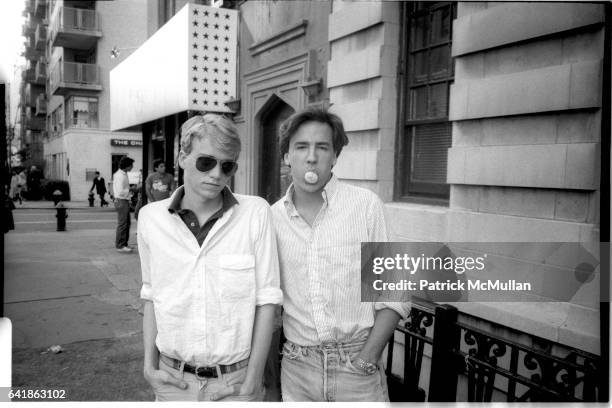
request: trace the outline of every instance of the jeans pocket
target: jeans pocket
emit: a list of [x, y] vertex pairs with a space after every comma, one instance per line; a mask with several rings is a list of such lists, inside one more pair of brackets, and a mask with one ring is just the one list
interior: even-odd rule
[[282, 358], [284, 359], [297, 361], [301, 361], [303, 358], [302, 351], [300, 347], [294, 344], [287, 342], [286, 341], [283, 345], [282, 352]]
[[364, 370], [357, 367], [353, 364], [353, 361], [356, 360], [356, 355], [348, 357], [347, 357], [345, 366], [346, 366], [349, 371], [363, 376], [370, 376], [374, 375], [378, 373], [378, 368], [377, 366], [377, 370], [370, 374], [366, 373]]

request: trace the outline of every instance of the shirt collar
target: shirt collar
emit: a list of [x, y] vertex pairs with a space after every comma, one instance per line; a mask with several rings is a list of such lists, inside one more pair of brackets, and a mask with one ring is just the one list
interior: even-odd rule
[[[172, 195], [170, 203], [167, 210], [171, 213], [175, 213], [183, 210], [181, 207], [181, 201], [185, 194], [184, 190], [184, 186], [180, 186]], [[239, 203], [227, 185], [221, 192], [222, 198], [222, 211], [225, 212], [229, 209], [235, 205], [239, 204]]]
[[[323, 189], [321, 193], [324, 201], [327, 206], [329, 206], [335, 195], [338, 188], [338, 181], [336, 176], [332, 173], [330, 180], [326, 184]], [[293, 202], [294, 184], [292, 183], [289, 187], [286, 194], [283, 198], [283, 202], [290, 216], [295, 216], [299, 215], [295, 206]]]

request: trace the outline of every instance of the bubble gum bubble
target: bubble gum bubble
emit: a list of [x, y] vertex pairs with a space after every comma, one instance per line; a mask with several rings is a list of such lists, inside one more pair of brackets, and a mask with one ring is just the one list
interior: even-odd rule
[[311, 171], [307, 172], [306, 172], [304, 176], [305, 181], [310, 184], [314, 184], [317, 183], [318, 179], [318, 175], [314, 172]]

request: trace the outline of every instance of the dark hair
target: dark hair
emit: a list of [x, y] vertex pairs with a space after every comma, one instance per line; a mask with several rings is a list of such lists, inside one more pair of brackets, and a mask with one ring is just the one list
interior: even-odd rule
[[161, 159], [155, 159], [153, 163], [153, 169], [155, 170], [160, 166], [158, 165], [164, 164], [165, 166], [165, 161]]
[[122, 170], [124, 170], [133, 165], [134, 161], [135, 160], [126, 156], [122, 156], [119, 162], [119, 168]]
[[95, 172], [96, 175], [100, 175], [100, 172], [98, 171]]
[[280, 131], [280, 146], [281, 156], [284, 156], [289, 151], [290, 140], [302, 124], [309, 122], [319, 122], [329, 125], [332, 130], [332, 142], [335, 155], [339, 156], [343, 148], [349, 141], [344, 129], [341, 119], [336, 115], [322, 108], [314, 107], [303, 110], [292, 115], [281, 124]]

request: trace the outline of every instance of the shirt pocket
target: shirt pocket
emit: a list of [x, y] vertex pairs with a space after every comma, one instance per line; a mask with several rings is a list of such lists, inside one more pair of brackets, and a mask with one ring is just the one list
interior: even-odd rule
[[249, 254], [228, 254], [220, 256], [219, 260], [220, 272], [220, 287], [221, 301], [224, 302], [241, 300], [246, 301], [255, 297], [255, 259], [253, 255]]

